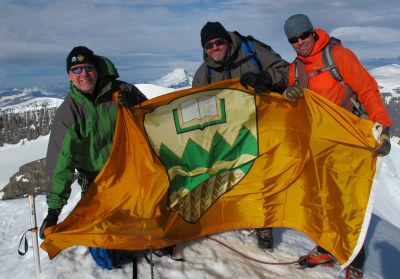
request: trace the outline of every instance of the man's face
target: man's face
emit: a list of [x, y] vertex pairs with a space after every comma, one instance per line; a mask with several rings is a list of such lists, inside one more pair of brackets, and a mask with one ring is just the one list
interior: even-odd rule
[[300, 55], [304, 57], [307, 57], [312, 52], [315, 42], [314, 33], [312, 32], [306, 32], [304, 33], [299, 35], [289, 40], [294, 50]]
[[204, 44], [203, 48], [207, 56], [211, 57], [215, 62], [223, 62], [227, 55], [229, 48], [229, 43], [226, 39], [222, 38], [217, 38], [211, 40]]
[[94, 65], [90, 64], [78, 64], [71, 67], [68, 74], [70, 79], [73, 83], [77, 89], [86, 94], [93, 94], [95, 89], [96, 83], [97, 81], [98, 73]]

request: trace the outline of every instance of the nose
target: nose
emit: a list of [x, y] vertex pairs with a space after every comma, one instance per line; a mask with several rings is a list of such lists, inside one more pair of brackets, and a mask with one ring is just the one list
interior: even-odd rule
[[308, 39], [304, 39], [304, 40], [300, 38], [298, 38], [298, 42], [296, 43], [301, 44], [307, 40]]
[[84, 67], [82, 69], [81, 75], [85, 75], [85, 76], [89, 75], [89, 71]]
[[212, 49], [215, 50], [213, 49], [217, 49], [221, 46], [219, 46], [215, 43], [213, 43], [213, 45]]

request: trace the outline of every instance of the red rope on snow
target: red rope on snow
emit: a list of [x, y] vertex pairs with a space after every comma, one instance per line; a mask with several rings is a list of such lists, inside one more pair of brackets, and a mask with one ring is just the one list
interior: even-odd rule
[[255, 258], [249, 256], [239, 251], [225, 243], [217, 239], [207, 235], [208, 238], [216, 242], [225, 247], [238, 254], [245, 258], [259, 263], [273, 265], [287, 265], [299, 263], [299, 261], [313, 253], [317, 248], [317, 246], [311, 250], [308, 254], [301, 257], [297, 260], [290, 262], [270, 262], [259, 260]]

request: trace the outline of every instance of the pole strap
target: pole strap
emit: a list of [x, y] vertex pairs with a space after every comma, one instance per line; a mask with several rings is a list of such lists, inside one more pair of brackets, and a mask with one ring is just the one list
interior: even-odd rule
[[[38, 231], [38, 227], [34, 227], [36, 228], [27, 229], [29, 230], [25, 231], [21, 238], [18, 248], [18, 251], [19, 255], [23, 256], [27, 253], [28, 249], [28, 243], [27, 239], [26, 234], [31, 231], [32, 232], [36, 232]], [[21, 245], [24, 240], [24, 250], [22, 251], [20, 250], [21, 246]]]

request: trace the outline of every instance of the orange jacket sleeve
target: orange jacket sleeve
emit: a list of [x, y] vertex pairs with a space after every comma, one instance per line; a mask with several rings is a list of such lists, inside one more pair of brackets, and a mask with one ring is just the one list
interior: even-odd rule
[[342, 75], [344, 82], [354, 90], [358, 95], [359, 100], [363, 105], [366, 112], [370, 119], [383, 125], [388, 126], [392, 125], [391, 121], [379, 91], [377, 82], [375, 80], [361, 64], [354, 53], [349, 49], [339, 46], [334, 46], [333, 52], [334, 60], [341, 75]]

